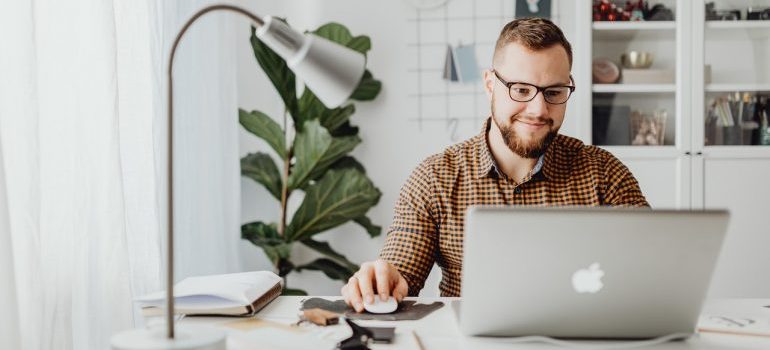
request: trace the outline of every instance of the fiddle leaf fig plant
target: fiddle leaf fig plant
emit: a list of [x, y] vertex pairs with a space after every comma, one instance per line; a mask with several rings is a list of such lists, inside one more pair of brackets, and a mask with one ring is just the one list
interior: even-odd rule
[[[362, 141], [350, 120], [355, 111], [355, 104], [351, 102], [337, 108], [326, 108], [307, 86], [299, 96], [297, 86], [298, 80], [285, 61], [258, 39], [252, 26], [250, 40], [256, 60], [279, 94], [285, 107], [282, 126], [273, 118], [262, 112], [239, 110], [239, 122], [248, 131], [264, 141], [274, 152], [276, 157], [262, 151], [251, 153], [241, 159], [241, 173], [264, 187], [280, 206], [280, 217], [269, 223], [259, 221], [243, 224], [241, 229], [242, 237], [262, 249], [283, 279], [293, 271], [316, 270], [335, 280], [347, 280], [357, 269], [357, 265], [333, 249], [328, 242], [317, 240], [316, 235], [351, 221], [357, 222], [372, 238], [381, 234], [381, 227], [374, 225], [366, 215], [369, 209], [378, 203], [381, 193], [367, 176], [364, 167], [350, 154]], [[343, 45], [366, 55], [372, 46], [369, 37], [362, 35], [353, 37], [346, 27], [338, 23], [327, 23], [311, 33]], [[354, 101], [371, 101], [378, 95], [382, 85], [367, 69], [350, 99]], [[298, 243], [321, 254], [321, 258], [299, 265], [291, 260], [291, 247]], [[304, 192], [304, 199], [289, 220], [286, 205], [290, 197], [298, 192]], [[284, 288], [284, 294], [306, 294], [303, 290]], [[290, 116], [292, 123], [286, 123]]]

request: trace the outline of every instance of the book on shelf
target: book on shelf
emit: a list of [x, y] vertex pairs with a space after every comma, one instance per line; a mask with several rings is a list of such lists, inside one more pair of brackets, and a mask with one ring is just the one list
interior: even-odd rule
[[[176, 314], [183, 314], [187, 315], [252, 316], [281, 294], [282, 288], [282, 279], [274, 273], [267, 271], [255, 271], [249, 272], [191, 277], [186, 278], [174, 285], [174, 309]], [[159, 291], [136, 299], [141, 304], [143, 316], [157, 316], [165, 314], [166, 296], [166, 291]]]

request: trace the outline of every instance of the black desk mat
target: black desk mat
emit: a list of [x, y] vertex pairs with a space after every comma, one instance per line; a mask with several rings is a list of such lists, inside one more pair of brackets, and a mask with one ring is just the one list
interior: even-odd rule
[[365, 311], [358, 313], [351, 307], [346, 304], [343, 300], [329, 300], [315, 297], [303, 300], [300, 310], [318, 308], [336, 313], [341, 314], [350, 319], [359, 320], [372, 320], [389, 321], [412, 320], [417, 320], [421, 319], [444, 306], [443, 302], [438, 301], [428, 304], [423, 304], [413, 300], [405, 300], [400, 302], [398, 308], [394, 313], [388, 314], [375, 314]]

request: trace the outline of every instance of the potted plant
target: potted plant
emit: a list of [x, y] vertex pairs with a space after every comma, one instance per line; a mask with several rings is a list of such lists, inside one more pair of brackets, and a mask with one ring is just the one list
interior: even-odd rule
[[[346, 280], [357, 270], [358, 266], [332, 248], [327, 242], [316, 240], [313, 236], [352, 220], [362, 226], [371, 237], [379, 235], [382, 227], [374, 225], [365, 213], [379, 201], [381, 193], [366, 175], [364, 167], [349, 154], [361, 141], [357, 128], [351, 124], [350, 118], [356, 110], [353, 102], [334, 109], [326, 108], [306, 86], [301, 94], [297, 94], [297, 80], [285, 61], [258, 39], [252, 26], [250, 39], [256, 59], [280, 95], [285, 106], [282, 126], [269, 116], [259, 111], [239, 110], [239, 122], [247, 130], [263, 140], [272, 148], [279, 159], [277, 164], [272, 156], [263, 152], [251, 153], [241, 159], [241, 174], [265, 187], [280, 207], [280, 216], [276, 222], [270, 223], [259, 221], [242, 224], [242, 239], [248, 240], [263, 250], [281, 277], [285, 278], [291, 271], [316, 270], [335, 280]], [[318, 28], [313, 33], [365, 54], [371, 49], [370, 37], [362, 35], [353, 37], [346, 27], [337, 23], [328, 23]], [[381, 83], [367, 70], [350, 100], [367, 101], [374, 99], [381, 91]], [[305, 264], [297, 265], [291, 259], [291, 247], [298, 242], [324, 256]], [[287, 210], [288, 199], [299, 191], [304, 192], [304, 200], [289, 220]], [[306, 295], [303, 290], [284, 288], [284, 295]], [[286, 124], [289, 116], [292, 121], [291, 125]], [[290, 141], [289, 135], [295, 135]]]

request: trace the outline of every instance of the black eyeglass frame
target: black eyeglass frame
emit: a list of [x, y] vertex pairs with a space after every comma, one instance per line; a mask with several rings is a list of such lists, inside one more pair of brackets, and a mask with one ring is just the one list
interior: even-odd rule
[[[547, 103], [554, 105], [558, 105], [565, 104], [569, 99], [574, 92], [576, 88], [574, 85], [554, 85], [543, 87], [538, 86], [530, 83], [514, 81], [515, 82], [509, 82], [503, 79], [498, 73], [495, 69], [492, 69], [493, 74], [495, 75], [497, 79], [507, 87], [508, 91], [509, 98], [514, 101], [519, 102], [528, 102], [532, 101], [536, 97], [538, 93], [543, 93], [544, 99]], [[529, 99], [524, 101], [515, 99], [511, 96], [511, 87], [515, 84], [520, 84], [533, 87], [537, 90], [535, 94]], [[569, 88], [569, 94], [565, 101], [560, 103], [554, 103], [549, 101], [547, 95], [544, 94], [545, 90], [551, 88], [565, 88]], [[570, 75], [570, 80], [574, 83], [574, 79]]]

